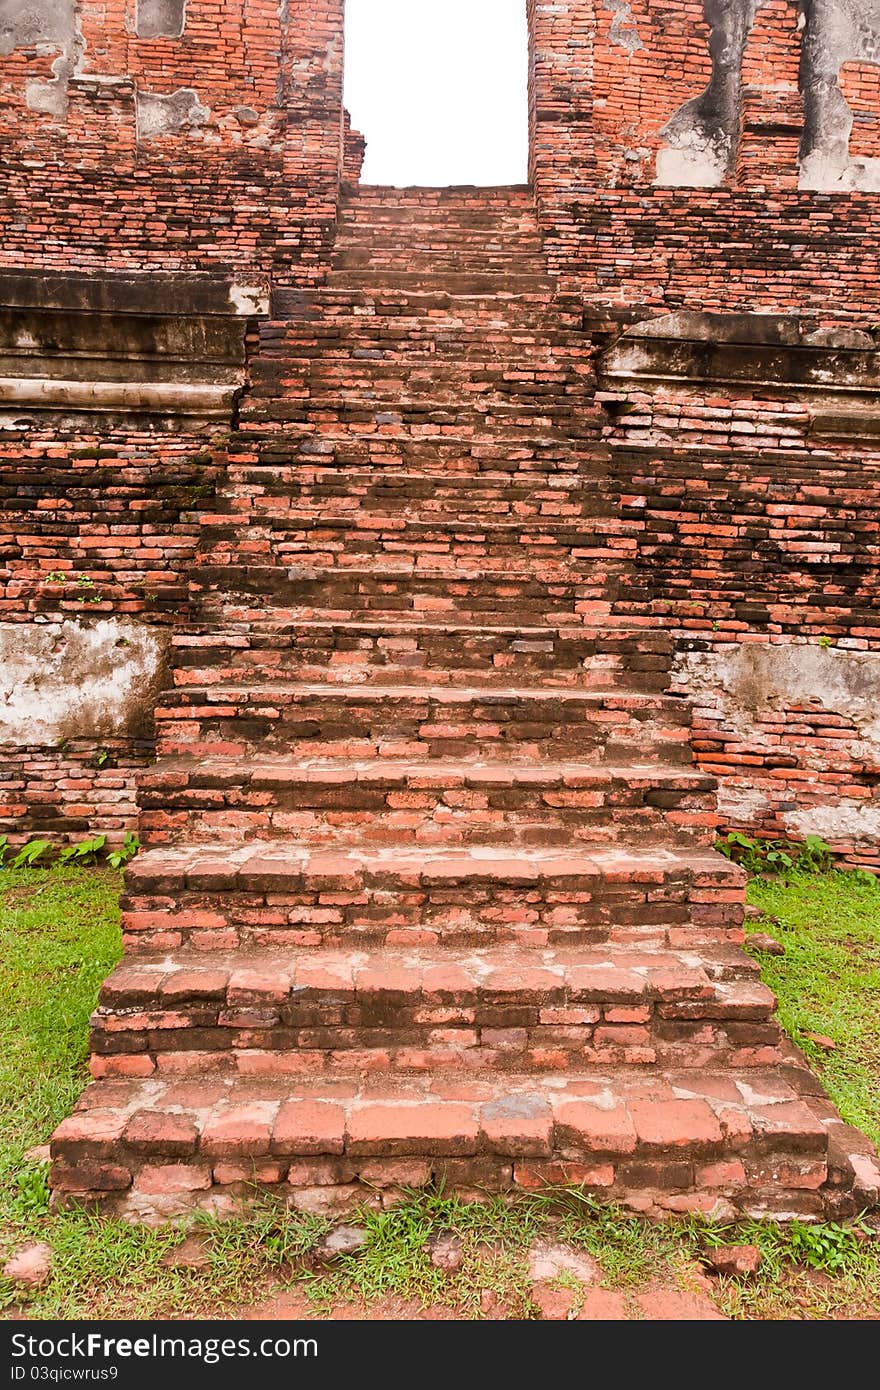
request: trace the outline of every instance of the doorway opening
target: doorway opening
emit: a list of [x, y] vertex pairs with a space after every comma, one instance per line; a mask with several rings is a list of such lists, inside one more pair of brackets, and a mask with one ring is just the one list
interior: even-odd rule
[[526, 0], [346, 0], [345, 102], [354, 126], [368, 141], [361, 183], [399, 186], [506, 185], [528, 183], [529, 143], [528, 86], [529, 41]]

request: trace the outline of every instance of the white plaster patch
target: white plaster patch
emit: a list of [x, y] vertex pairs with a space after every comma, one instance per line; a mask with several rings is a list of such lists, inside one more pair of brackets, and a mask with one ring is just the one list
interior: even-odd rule
[[758, 733], [756, 717], [761, 711], [783, 709], [792, 705], [816, 703], [818, 707], [844, 716], [855, 725], [856, 737], [846, 748], [855, 759], [880, 761], [880, 653], [853, 651], [793, 643], [728, 645], [706, 652], [680, 654], [676, 661], [676, 686], [701, 704], [718, 708], [731, 728], [746, 739]]
[[631, 55], [645, 47], [638, 33], [636, 23], [628, 0], [607, 0], [607, 4], [613, 15], [609, 36], [611, 43], [625, 48]]
[[270, 308], [269, 295], [267, 289], [261, 286], [232, 284], [229, 291], [230, 302], [238, 315], [250, 317], [262, 317], [268, 315]]
[[761, 791], [732, 785], [726, 778], [720, 782], [717, 798], [718, 811], [723, 820], [732, 822], [741, 821], [747, 823], [760, 820], [769, 807], [768, 799]]
[[682, 187], [718, 187], [723, 184], [728, 162], [726, 153], [713, 142], [702, 140], [695, 131], [689, 136], [687, 145], [683, 143], [676, 147], [666, 146], [658, 151], [656, 162], [656, 176], [654, 181], [657, 186]]
[[799, 189], [805, 191], [836, 192], [880, 192], [880, 158], [849, 158], [843, 163], [833, 156], [817, 151], [805, 158], [800, 165]]
[[154, 628], [112, 618], [85, 625], [67, 619], [41, 624], [0, 624], [0, 745], [15, 746], [30, 744], [54, 745], [65, 739], [137, 735], [148, 726], [163, 673], [168, 641], [167, 633]]
[[159, 94], [138, 90], [136, 102], [138, 139], [145, 140], [177, 135], [183, 132], [197, 131], [210, 120], [211, 111], [200, 102], [196, 89], [182, 87], [169, 94]]
[[841, 840], [851, 840], [856, 843], [876, 843], [880, 838], [880, 803], [874, 801], [867, 803], [845, 800], [832, 805], [815, 805], [804, 811], [789, 812], [783, 817], [786, 828], [794, 838], [804, 838], [809, 835], [817, 835], [830, 842]]

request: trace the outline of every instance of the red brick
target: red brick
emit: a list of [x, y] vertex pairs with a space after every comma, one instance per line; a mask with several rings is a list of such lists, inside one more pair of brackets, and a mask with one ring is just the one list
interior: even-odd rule
[[192, 1154], [196, 1151], [198, 1140], [198, 1131], [194, 1121], [183, 1115], [153, 1111], [141, 1111], [134, 1114], [125, 1126], [123, 1143], [135, 1153], [168, 1157], [180, 1157]]
[[423, 1103], [397, 1104], [389, 1102], [352, 1108], [347, 1124], [346, 1152], [353, 1154], [414, 1154], [451, 1155], [476, 1153], [479, 1133], [477, 1114], [473, 1107], [448, 1103]]
[[661, 1102], [649, 1101], [634, 1101], [629, 1105], [640, 1147], [647, 1149], [678, 1149], [693, 1148], [700, 1149], [721, 1143], [722, 1137], [721, 1128], [710, 1107], [704, 1102], [696, 1100], [665, 1100]]
[[619, 1104], [606, 1109], [583, 1101], [560, 1098], [554, 1101], [554, 1115], [557, 1144], [597, 1153], [624, 1154], [633, 1152], [636, 1145], [636, 1131], [633, 1120], [625, 1107]]
[[327, 1102], [302, 1100], [283, 1103], [274, 1122], [271, 1145], [272, 1153], [305, 1155], [316, 1154], [341, 1154], [344, 1149], [345, 1123], [345, 1107]]
[[135, 1186], [136, 1190], [146, 1195], [173, 1195], [208, 1190], [212, 1185], [212, 1174], [210, 1166], [202, 1164], [169, 1163], [144, 1165], [136, 1175]]
[[203, 1127], [199, 1147], [200, 1152], [216, 1157], [235, 1158], [268, 1154], [275, 1107], [258, 1102], [222, 1109], [210, 1117]]

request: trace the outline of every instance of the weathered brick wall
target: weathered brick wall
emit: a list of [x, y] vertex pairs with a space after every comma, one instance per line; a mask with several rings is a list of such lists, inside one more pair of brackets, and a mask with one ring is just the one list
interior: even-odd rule
[[[683, 309], [797, 315], [805, 333], [843, 323], [871, 336], [880, 317], [880, 238], [876, 216], [880, 117], [880, 9], [873, 0], [814, 0], [803, 8], [774, 0], [754, 10], [737, 0], [675, 7], [645, 1], [578, 3], [531, 6], [534, 49], [532, 65], [533, 173], [551, 262], [563, 288], [583, 301], [599, 346], [626, 323]], [[676, 689], [696, 696], [695, 750], [701, 763], [722, 777], [721, 806], [727, 825], [782, 836], [820, 833], [856, 861], [880, 865], [877, 718], [880, 660], [877, 441], [851, 425], [837, 440], [816, 436], [812, 402], [782, 377], [751, 388], [728, 380], [611, 383], [607, 437], [634, 562], [633, 579], [619, 597], [618, 612], [672, 629], [677, 639]], [[838, 404], [876, 413], [876, 396], [851, 395]]]
[[0, 265], [117, 269], [271, 270], [290, 283], [320, 277], [334, 222], [341, 157], [342, 0], [248, 0], [111, 0], [97, 7], [65, 0], [9, 0], [0, 42]]
[[[880, 165], [872, 164], [880, 126], [880, 8], [874, 0], [812, 0], [805, 39], [798, 28], [798, 7], [789, 0], [772, 0], [752, 13], [748, 0], [707, 0], [704, 4], [671, 6], [652, 0], [606, 3], [580, 0], [545, 7], [531, 0], [533, 172], [552, 261], [565, 287], [595, 305], [668, 308], [681, 307], [811, 312], [822, 318], [852, 317], [865, 325], [877, 317], [880, 243], [875, 214]], [[726, 55], [713, 65], [709, 41]], [[820, 101], [810, 94], [818, 83], [825, 94]]]
[[[880, 8], [875, 0], [808, 0], [802, 25], [794, 0], [717, 0], [674, 6], [655, 0], [529, 0], [532, 173], [550, 262], [564, 292], [581, 301], [598, 351], [625, 323], [683, 309], [797, 314], [808, 329], [843, 323], [869, 334], [879, 319]], [[678, 639], [677, 688], [698, 695], [695, 747], [701, 760], [724, 777], [722, 804], [729, 823], [785, 834], [817, 830], [867, 863], [880, 832], [872, 687], [880, 629], [872, 614], [877, 598], [877, 442], [855, 434], [816, 440], [810, 405], [782, 380], [753, 390], [730, 382], [620, 385], [605, 391], [613, 476], [622, 511], [613, 545], [632, 547], [634, 577], [617, 599], [621, 617], [673, 629]], [[342, 0], [187, 0], [110, 0], [99, 9], [69, 0], [12, 0], [0, 25], [0, 265], [110, 271], [184, 268], [206, 274], [271, 272], [275, 288], [295, 289], [322, 280], [335, 224], [339, 180], [356, 178], [361, 146], [342, 113]], [[214, 485], [205, 434], [101, 427], [53, 432], [43, 424], [0, 435], [3, 462], [2, 623], [53, 623], [66, 614], [133, 619], [155, 629], [179, 622], [201, 491]], [[53, 760], [42, 744], [5, 781], [13, 807], [65, 804], [71, 817], [109, 827], [131, 789], [108, 784], [148, 754], [149, 735], [128, 732], [99, 770], [96, 761], [113, 737], [96, 732]], [[296, 294], [277, 300], [296, 314]]]
[[[216, 473], [209, 441], [174, 434], [160, 435], [145, 429], [118, 434], [31, 431], [25, 441], [18, 433], [0, 431], [0, 647], [4, 704], [0, 725], [0, 831], [17, 840], [28, 833], [79, 838], [88, 831], [118, 838], [134, 824], [134, 777], [153, 757], [152, 707], [165, 678], [165, 653], [170, 630], [185, 620], [188, 573], [198, 535], [197, 512], [213, 494]], [[142, 653], [144, 627], [155, 633]]]
[[880, 441], [839, 437], [843, 430], [872, 427], [846, 400], [829, 403], [791, 389], [783, 400], [768, 386], [728, 384], [704, 390], [684, 379], [647, 390], [644, 383], [606, 383], [605, 399], [616, 497], [635, 543], [633, 567], [618, 595], [617, 613], [662, 624], [677, 639], [673, 689], [695, 700], [694, 747], [698, 763], [722, 779], [720, 807], [725, 826], [788, 839], [819, 833], [854, 862], [880, 868], [880, 746], [877, 693], [880, 685]]
[[79, 434], [73, 439], [54, 432], [25, 440], [0, 436], [0, 559], [3, 587], [0, 596], [0, 621], [31, 622], [39, 615], [137, 615], [148, 622], [173, 623], [185, 609], [187, 573], [198, 535], [197, 511], [213, 493], [214, 469], [210, 441], [171, 435], [158, 437], [146, 430], [123, 435]]

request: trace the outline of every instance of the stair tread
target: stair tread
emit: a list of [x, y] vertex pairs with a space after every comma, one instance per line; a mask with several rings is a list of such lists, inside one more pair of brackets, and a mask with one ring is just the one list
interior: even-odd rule
[[[350, 684], [330, 682], [304, 683], [293, 681], [279, 681], [258, 685], [240, 686], [234, 683], [208, 686], [206, 690], [210, 697], [224, 698], [242, 689], [251, 697], [265, 692], [267, 697], [288, 693], [309, 698], [339, 696], [347, 699], [386, 700], [395, 698], [434, 699], [442, 703], [460, 703], [462, 699], [496, 705], [506, 700], [534, 699], [555, 702], [562, 700], [596, 704], [601, 703], [620, 708], [638, 708], [646, 705], [682, 709], [680, 697], [617, 688], [604, 690], [582, 689], [561, 690], [543, 685], [487, 687], [475, 686], [452, 689], [446, 686], [398, 685], [377, 687], [373, 684]], [[191, 693], [201, 693], [196, 686]]]
[[[744, 1151], [750, 1144], [763, 1151], [823, 1156], [827, 1148], [827, 1129], [812, 1108], [779, 1073], [760, 1070], [645, 1073], [638, 1069], [610, 1068], [599, 1072], [534, 1075], [485, 1072], [476, 1077], [448, 1075], [357, 1075], [261, 1079], [216, 1076], [176, 1079], [112, 1079], [89, 1084], [72, 1116], [58, 1127], [52, 1139], [53, 1157], [79, 1161], [110, 1152], [117, 1163], [129, 1153], [147, 1152], [154, 1160], [188, 1153], [213, 1158], [267, 1154], [473, 1154], [649, 1156], [674, 1150], [676, 1158]], [[184, 1117], [190, 1129], [184, 1140], [180, 1127], [170, 1126], [171, 1143], [164, 1155], [159, 1117]], [[153, 1120], [147, 1145], [142, 1137], [144, 1112]]]
[[191, 843], [144, 850], [127, 870], [128, 887], [136, 889], [154, 879], [184, 876], [196, 883], [206, 875], [232, 883], [247, 881], [249, 875], [270, 871], [279, 876], [339, 879], [364, 873], [387, 881], [397, 874], [424, 883], [475, 878], [506, 883], [526, 883], [559, 878], [592, 879], [613, 876], [622, 880], [661, 883], [667, 875], [688, 872], [713, 882], [726, 881], [737, 888], [746, 881], [742, 869], [713, 850], [688, 846], [672, 846], [665, 842], [628, 847], [580, 842], [567, 851], [557, 847], [489, 845], [443, 847], [359, 845], [318, 849], [281, 837], [232, 845], [222, 842]]
[[453, 778], [474, 786], [559, 784], [575, 787], [623, 779], [633, 786], [658, 781], [714, 787], [716, 779], [694, 767], [669, 765], [657, 760], [647, 763], [593, 763], [573, 761], [518, 762], [507, 760], [442, 758], [424, 759], [321, 757], [310, 758], [258, 755], [246, 758], [192, 755], [164, 758], [141, 775], [141, 786], [157, 786], [177, 773], [209, 779], [219, 777], [236, 785], [252, 785], [267, 782], [321, 781], [324, 777], [354, 782], [394, 782], [406, 779], [424, 779], [440, 783]]
[[[307, 619], [277, 623], [273, 629], [268, 627], [252, 634], [260, 640], [273, 636], [294, 636], [301, 631], [336, 631], [341, 629], [362, 632], [378, 632], [391, 636], [424, 632], [458, 632], [495, 636], [508, 635], [539, 639], [549, 634], [578, 638], [603, 637], [613, 638], [662, 637], [663, 633], [652, 627], [620, 625], [616, 620], [605, 626], [574, 626], [570, 624], [517, 624], [496, 626], [457, 620], [432, 622], [421, 616], [408, 621], [361, 620], [355, 619]], [[209, 635], [220, 640], [236, 641], [243, 635], [232, 628], [208, 628], [203, 631], [200, 624], [190, 624], [190, 630], [180, 629], [173, 634], [172, 644], [186, 646], [192, 637]]]
[[105, 982], [101, 994], [101, 1005], [142, 1007], [150, 1000], [168, 1007], [187, 999], [215, 998], [246, 1005], [277, 1001], [304, 990], [351, 994], [385, 993], [451, 996], [485, 991], [500, 995], [550, 995], [565, 991], [580, 999], [635, 1003], [656, 999], [675, 1000], [693, 998], [726, 1000], [735, 1006], [749, 1003], [769, 1011], [775, 1002], [772, 992], [758, 979], [759, 966], [739, 948], [718, 946], [700, 951], [618, 944], [524, 948], [502, 943], [492, 946], [468, 947], [444, 945], [369, 948], [360, 943], [349, 947], [251, 948], [230, 953], [178, 949], [173, 956], [145, 956], [123, 962]]

